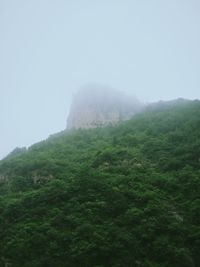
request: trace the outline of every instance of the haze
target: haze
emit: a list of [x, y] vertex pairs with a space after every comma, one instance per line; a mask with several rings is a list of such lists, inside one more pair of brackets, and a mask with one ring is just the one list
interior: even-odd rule
[[102, 83], [137, 96], [142, 101], [147, 102], [172, 99], [180, 97], [192, 99], [200, 98], [200, 0], [169, 0], [165, 1], [147, 0], [59, 0], [55, 1], [51, 0], [0, 0], [0, 129], [1, 133], [0, 148], [0, 154], [1, 158], [16, 147], [28, 146], [35, 142], [45, 139], [49, 135], [62, 130], [66, 127], [66, 121], [72, 94], [81, 86], [89, 82]]

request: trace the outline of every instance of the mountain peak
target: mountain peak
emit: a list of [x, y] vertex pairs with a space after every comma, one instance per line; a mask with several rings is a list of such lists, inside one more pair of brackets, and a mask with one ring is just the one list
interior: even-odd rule
[[135, 114], [142, 110], [143, 106], [135, 97], [128, 96], [122, 92], [112, 88], [104, 85], [94, 84], [88, 84], [90, 85], [83, 86], [76, 94], [73, 99], [70, 111], [67, 122], [67, 129], [89, 128], [93, 128], [102, 126], [110, 124], [115, 124], [122, 120], [126, 120], [130, 118]]

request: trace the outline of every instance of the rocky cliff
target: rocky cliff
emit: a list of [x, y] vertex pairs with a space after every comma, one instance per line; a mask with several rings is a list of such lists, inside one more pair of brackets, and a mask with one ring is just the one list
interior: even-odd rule
[[130, 97], [121, 92], [111, 88], [99, 85], [89, 85], [91, 86], [86, 86], [80, 89], [73, 99], [70, 111], [67, 122], [67, 129], [88, 128], [92, 128], [110, 124], [114, 124], [120, 121], [129, 119], [135, 114], [142, 110], [143, 106], [138, 100], [133, 97]]

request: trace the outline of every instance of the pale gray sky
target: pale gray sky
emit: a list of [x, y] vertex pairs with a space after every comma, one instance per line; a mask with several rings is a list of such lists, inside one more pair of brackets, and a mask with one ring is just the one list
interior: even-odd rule
[[200, 0], [16, 0], [0, 0], [0, 130], [1, 134], [0, 143], [0, 157], [4, 156], [17, 146], [26, 146], [46, 138], [50, 134], [63, 130], [66, 125], [66, 119], [72, 93], [83, 84], [90, 82], [99, 82], [130, 93], [136, 95], [141, 101], [151, 101], [173, 99], [179, 97], [194, 99], [200, 97]]

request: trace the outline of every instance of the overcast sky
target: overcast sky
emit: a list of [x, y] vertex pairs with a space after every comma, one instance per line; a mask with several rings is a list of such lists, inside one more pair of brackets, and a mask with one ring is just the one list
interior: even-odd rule
[[78, 88], [88, 82], [102, 83], [135, 95], [142, 101], [148, 102], [160, 100], [166, 100], [181, 97], [192, 99], [200, 98], [200, 0], [195, 0], [0, 0], [0, 135], [0, 159], [16, 147], [26, 146], [46, 138], [51, 134], [63, 130], [66, 126], [66, 121], [72, 94]]

